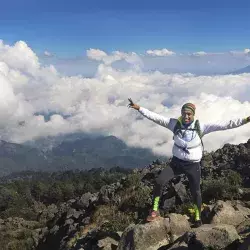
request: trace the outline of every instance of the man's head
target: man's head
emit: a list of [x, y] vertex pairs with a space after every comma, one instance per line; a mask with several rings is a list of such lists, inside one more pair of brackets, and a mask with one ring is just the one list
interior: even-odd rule
[[194, 104], [190, 103], [187, 103], [183, 105], [181, 111], [182, 119], [183, 123], [187, 124], [191, 123], [194, 119], [195, 111], [196, 108]]

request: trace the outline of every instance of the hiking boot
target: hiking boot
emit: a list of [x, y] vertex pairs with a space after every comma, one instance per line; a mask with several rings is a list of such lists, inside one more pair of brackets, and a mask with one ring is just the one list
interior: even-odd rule
[[200, 227], [202, 225], [202, 221], [201, 220], [197, 220], [196, 222], [195, 220], [193, 227], [196, 228]]
[[160, 214], [159, 211], [151, 211], [147, 218], [147, 220], [148, 222], [156, 220], [160, 218]]

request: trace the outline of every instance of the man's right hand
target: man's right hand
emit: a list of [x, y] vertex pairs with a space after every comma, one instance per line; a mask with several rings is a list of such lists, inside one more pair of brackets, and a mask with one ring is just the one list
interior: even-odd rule
[[127, 106], [130, 108], [135, 108], [133, 109], [139, 110], [140, 108], [140, 106], [134, 103], [131, 98], [128, 98], [129, 102], [130, 102]]

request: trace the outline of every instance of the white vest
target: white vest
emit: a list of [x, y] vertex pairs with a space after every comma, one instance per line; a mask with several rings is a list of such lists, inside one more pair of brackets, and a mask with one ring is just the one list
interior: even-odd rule
[[175, 156], [180, 159], [188, 161], [198, 162], [201, 160], [202, 156], [202, 147], [201, 140], [199, 136], [197, 131], [193, 130], [187, 130], [190, 129], [194, 129], [195, 125], [195, 120], [191, 125], [185, 128], [182, 124], [181, 129], [182, 130], [178, 130], [176, 135], [174, 135], [174, 144], [172, 152], [174, 156]]

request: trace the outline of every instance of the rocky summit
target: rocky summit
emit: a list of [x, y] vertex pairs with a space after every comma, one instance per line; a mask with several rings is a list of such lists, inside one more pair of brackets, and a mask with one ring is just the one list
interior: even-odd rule
[[202, 195], [203, 199], [202, 216], [203, 225], [198, 228], [193, 227], [194, 217], [187, 178], [182, 175], [174, 179], [165, 187], [160, 204], [161, 219], [147, 223], [145, 219], [151, 206], [152, 191], [156, 178], [169, 163], [157, 160], [143, 168], [134, 169], [129, 172], [125, 172], [117, 178], [112, 177], [114, 181], [104, 183], [109, 179], [104, 169], [98, 172], [98, 178], [88, 175], [88, 179], [93, 183], [98, 182], [100, 176], [105, 176], [101, 185], [94, 189], [84, 187], [79, 196], [74, 196], [62, 202], [46, 202], [39, 196], [40, 200], [34, 198], [33, 192], [31, 192], [30, 207], [32, 207], [34, 216], [30, 218], [10, 217], [5, 213], [6, 207], [1, 207], [2, 215], [0, 222], [0, 249], [79, 250], [157, 250], [169, 249], [182, 250], [188, 249], [248, 250], [250, 246], [250, 139], [247, 143], [236, 145], [227, 144], [217, 151], [205, 154], [202, 163]]

